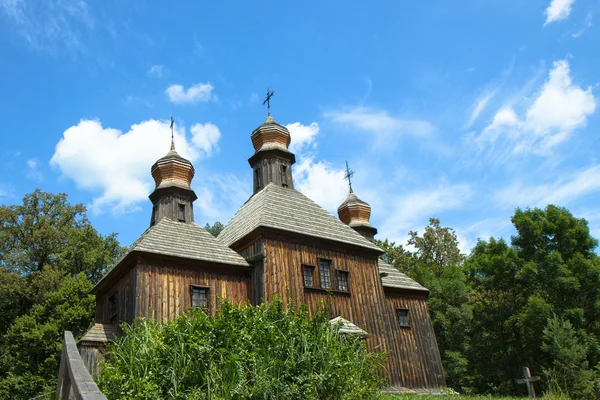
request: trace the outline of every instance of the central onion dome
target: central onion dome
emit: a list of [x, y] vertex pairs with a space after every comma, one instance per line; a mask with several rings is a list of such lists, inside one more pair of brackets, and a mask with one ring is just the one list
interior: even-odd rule
[[276, 122], [269, 113], [267, 118], [264, 123], [254, 130], [250, 136], [256, 153], [262, 150], [268, 150], [277, 149], [287, 151], [291, 140], [290, 134], [288, 129]]
[[194, 176], [195, 172], [194, 168], [190, 161], [180, 156], [176, 151], [173, 142], [170, 150], [166, 155], [155, 162], [151, 169], [151, 173], [156, 185], [156, 189], [158, 189], [170, 186], [178, 186], [188, 188], [190, 188], [191, 182]]
[[359, 199], [350, 187], [350, 193], [338, 208], [338, 215], [341, 221], [348, 225], [368, 239], [374, 239], [375, 234], [377, 233], [377, 229], [370, 225], [371, 208], [369, 204]]

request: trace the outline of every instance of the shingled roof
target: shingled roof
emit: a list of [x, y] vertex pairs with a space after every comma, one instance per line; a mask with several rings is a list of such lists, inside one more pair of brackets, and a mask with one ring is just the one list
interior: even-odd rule
[[414, 290], [428, 292], [430, 291], [406, 275], [398, 270], [394, 267], [380, 259], [379, 260], [379, 272], [381, 276], [382, 283], [384, 287], [385, 287]]
[[115, 339], [116, 338], [117, 330], [116, 326], [112, 324], [105, 324], [95, 323], [79, 341], [80, 343], [85, 342], [106, 343]]
[[128, 253], [137, 251], [211, 262], [244, 266], [250, 266], [243, 257], [216, 239], [213, 235], [194, 223], [184, 223], [163, 218], [146, 230], [130, 248]]
[[219, 235], [218, 240], [229, 246], [259, 227], [268, 227], [344, 243], [382, 252], [381, 249], [348, 226], [301, 193], [293, 189], [281, 187], [271, 183], [250, 198], [238, 211]]
[[337, 317], [330, 320], [331, 324], [335, 325], [339, 323], [341, 325], [339, 329], [339, 333], [344, 334], [354, 335], [364, 337], [370, 335], [365, 331], [359, 327], [348, 320], [345, 319], [340, 316]]

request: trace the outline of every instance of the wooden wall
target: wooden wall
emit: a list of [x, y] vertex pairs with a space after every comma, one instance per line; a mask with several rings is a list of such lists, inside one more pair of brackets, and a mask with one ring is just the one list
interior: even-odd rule
[[137, 272], [134, 267], [117, 280], [115, 284], [107, 290], [96, 296], [96, 305], [95, 322], [100, 323], [109, 323], [111, 317], [110, 306], [108, 300], [114, 293], [115, 295], [117, 306], [118, 323], [124, 322], [131, 323], [135, 318], [136, 314], [135, 291], [137, 276]]
[[407, 294], [388, 294], [386, 296], [389, 313], [395, 317], [397, 309], [409, 309], [408, 318], [410, 327], [400, 327], [397, 318], [393, 318], [392, 330], [394, 337], [392, 344], [393, 350], [390, 356], [392, 363], [396, 365], [399, 373], [393, 383], [406, 387], [417, 388], [437, 388], [445, 386], [445, 381], [440, 354], [427, 306], [426, 297]]
[[[275, 293], [283, 295], [288, 292], [298, 303], [306, 303], [312, 311], [328, 298], [328, 291], [316, 288], [305, 288], [302, 275], [302, 264], [315, 266], [313, 279], [315, 286], [320, 286], [318, 270], [318, 258], [331, 260], [331, 271], [332, 287], [336, 288], [335, 269], [349, 271], [349, 293], [332, 290], [328, 312], [331, 318], [341, 315], [369, 333], [367, 344], [371, 350], [387, 352], [389, 356], [384, 375], [391, 385], [412, 388], [438, 389], [445, 385], [439, 353], [427, 310], [425, 298], [415, 299], [403, 297], [387, 299], [380, 279], [376, 256], [353, 255], [346, 252], [328, 250], [321, 247], [293, 243], [273, 238], [266, 238], [264, 246], [264, 291], [266, 300]], [[410, 318], [415, 321], [413, 328], [399, 328], [395, 311], [397, 304], [410, 309]]]
[[225, 298], [235, 304], [249, 301], [249, 291], [250, 271], [242, 268], [235, 268], [227, 269], [212, 265], [208, 265], [200, 261], [186, 264], [165, 260], [141, 258], [137, 265], [138, 275], [138, 286], [136, 296], [136, 317], [151, 317], [164, 320], [173, 319], [191, 305], [190, 285], [196, 285], [209, 287], [209, 300], [212, 310], [218, 305], [218, 297]]

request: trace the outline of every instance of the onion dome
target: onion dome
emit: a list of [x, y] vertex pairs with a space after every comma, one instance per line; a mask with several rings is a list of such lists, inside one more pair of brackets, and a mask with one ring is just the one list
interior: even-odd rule
[[175, 149], [174, 143], [172, 143], [170, 151], [166, 155], [155, 162], [151, 169], [151, 173], [156, 185], [156, 189], [171, 186], [176, 186], [189, 188], [195, 172], [194, 168], [191, 162], [178, 154]]
[[256, 153], [262, 150], [271, 150], [275, 149], [282, 150], [287, 152], [291, 139], [288, 129], [276, 122], [270, 113], [264, 123], [254, 130], [251, 135], [251, 139]]
[[359, 199], [350, 187], [350, 193], [338, 208], [338, 215], [340, 220], [360, 233], [364, 236], [372, 240], [377, 232], [377, 229], [370, 225], [370, 220], [371, 208], [369, 204]]

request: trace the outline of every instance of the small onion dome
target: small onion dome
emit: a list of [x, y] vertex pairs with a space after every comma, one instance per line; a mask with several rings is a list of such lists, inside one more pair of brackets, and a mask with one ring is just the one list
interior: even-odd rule
[[375, 235], [378, 230], [370, 225], [370, 220], [371, 208], [369, 204], [359, 199], [357, 195], [351, 191], [344, 201], [338, 208], [338, 213], [340, 220], [357, 231], [366, 233], [371, 237]]
[[174, 145], [172, 145], [170, 150], [166, 155], [155, 162], [151, 169], [151, 173], [155, 181], [156, 189], [171, 186], [177, 186], [189, 188], [195, 172], [194, 168], [190, 161], [180, 156], [175, 150]]
[[256, 152], [264, 150], [280, 149], [278, 150], [288, 151], [288, 147], [290, 143], [290, 134], [287, 128], [282, 126], [274, 120], [270, 114], [269, 114], [265, 122], [253, 131], [251, 135], [251, 139]]

